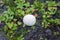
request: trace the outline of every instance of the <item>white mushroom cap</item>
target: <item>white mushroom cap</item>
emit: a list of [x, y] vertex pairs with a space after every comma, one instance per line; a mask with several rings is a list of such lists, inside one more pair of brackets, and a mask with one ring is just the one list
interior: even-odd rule
[[24, 24], [28, 26], [32, 26], [36, 23], [36, 19], [35, 16], [34, 16], [30, 14], [29, 14], [25, 16], [24, 15], [23, 22]]

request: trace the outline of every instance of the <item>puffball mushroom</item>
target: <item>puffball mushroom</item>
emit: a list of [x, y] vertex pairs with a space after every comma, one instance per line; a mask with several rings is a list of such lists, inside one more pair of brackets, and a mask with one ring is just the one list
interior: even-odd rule
[[30, 14], [29, 14], [25, 16], [24, 15], [23, 22], [24, 24], [28, 26], [32, 26], [36, 23], [36, 19], [35, 16], [34, 16]]

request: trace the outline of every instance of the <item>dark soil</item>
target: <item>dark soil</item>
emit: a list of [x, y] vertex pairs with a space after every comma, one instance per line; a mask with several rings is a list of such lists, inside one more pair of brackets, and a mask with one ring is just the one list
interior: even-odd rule
[[[2, 22], [0, 24], [0, 40], [8, 40], [7, 36], [6, 38], [6, 34], [2, 29], [4, 28], [5, 24], [6, 23]], [[2, 4], [0, 4], [0, 15], [4, 13], [3, 12], [7, 10], [6, 5]]]
[[2, 4], [0, 6], [0, 14], [4, 13], [3, 12], [7, 10], [6, 5]]

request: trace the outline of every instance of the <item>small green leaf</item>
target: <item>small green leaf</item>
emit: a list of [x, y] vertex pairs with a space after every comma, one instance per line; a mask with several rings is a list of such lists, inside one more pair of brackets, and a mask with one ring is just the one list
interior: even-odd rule
[[19, 25], [23, 24], [22, 23], [18, 21], [17, 24]]
[[17, 8], [21, 8], [22, 9], [23, 8], [23, 4], [24, 3], [20, 2], [17, 7]]
[[30, 6], [30, 3], [28, 2], [24, 4], [27, 8], [28, 7]]
[[9, 28], [11, 29], [13, 26], [13, 22], [11, 23], [6, 23]]

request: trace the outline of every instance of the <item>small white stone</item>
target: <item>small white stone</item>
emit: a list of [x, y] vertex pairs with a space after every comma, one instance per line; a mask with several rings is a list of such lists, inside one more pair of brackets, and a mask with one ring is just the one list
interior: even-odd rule
[[24, 24], [28, 26], [32, 26], [36, 23], [36, 19], [35, 16], [34, 16], [30, 14], [29, 14], [25, 16], [24, 15], [23, 22]]

